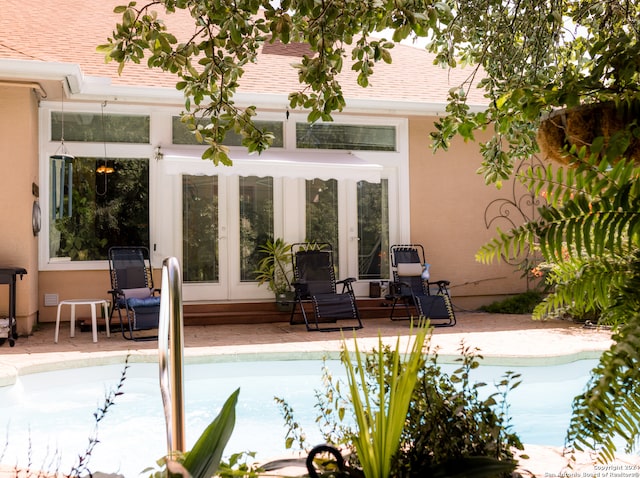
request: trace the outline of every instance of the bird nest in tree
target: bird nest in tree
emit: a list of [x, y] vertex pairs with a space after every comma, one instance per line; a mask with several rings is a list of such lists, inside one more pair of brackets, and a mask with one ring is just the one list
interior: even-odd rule
[[[607, 148], [612, 137], [615, 133], [623, 131], [635, 121], [640, 119], [640, 101], [630, 104], [616, 105], [613, 101], [581, 105], [573, 108], [557, 110], [549, 114], [547, 118], [541, 121], [537, 136], [537, 141], [541, 151], [550, 159], [567, 164], [571, 156], [568, 151], [575, 145], [578, 150], [584, 146], [588, 149], [586, 154], [590, 154], [590, 147], [595, 139], [601, 136], [604, 140], [604, 147]], [[640, 163], [640, 138], [631, 136], [631, 140], [627, 149], [623, 152], [623, 156]]]

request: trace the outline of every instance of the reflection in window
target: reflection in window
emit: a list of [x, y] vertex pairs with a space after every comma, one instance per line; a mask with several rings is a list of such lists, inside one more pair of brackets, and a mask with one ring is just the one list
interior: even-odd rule
[[[112, 246], [142, 246], [149, 247], [149, 168], [147, 159], [118, 159], [77, 157], [67, 166], [72, 168], [71, 192], [67, 184], [60, 190], [60, 184], [54, 186], [56, 175], [52, 174], [50, 187], [52, 197], [49, 214], [50, 220], [50, 258], [67, 258], [74, 261], [106, 260], [108, 249]], [[66, 208], [59, 209], [60, 201], [56, 206], [55, 195], [66, 195]], [[51, 170], [56, 171], [55, 160], [51, 159]], [[68, 206], [70, 197], [72, 208]]]
[[[179, 116], [172, 116], [172, 144], [195, 145], [200, 144], [193, 133], [182, 122]], [[253, 122], [257, 128], [270, 132], [275, 136], [271, 147], [282, 148], [284, 145], [284, 127], [282, 121], [270, 121], [258, 120]], [[226, 134], [223, 144], [229, 146], [242, 146], [242, 135], [230, 129]], [[203, 118], [199, 123], [205, 125], [209, 122]]]
[[338, 265], [338, 200], [337, 183], [336, 179], [326, 180], [315, 179], [306, 181], [306, 241], [313, 242], [325, 242], [331, 244], [334, 252], [334, 263]]
[[254, 281], [258, 264], [262, 256], [258, 249], [269, 240], [274, 240], [273, 185], [273, 178], [269, 177], [264, 178], [252, 177], [239, 177], [240, 225], [240, 281]]
[[296, 123], [296, 147], [308, 149], [368, 150], [373, 151], [396, 151], [396, 130], [395, 126], [377, 125], [351, 125], [331, 123]]
[[358, 231], [359, 241], [358, 266], [360, 279], [389, 279], [389, 271], [388, 255], [389, 245], [388, 194], [388, 180], [384, 179], [378, 184], [370, 183], [363, 181], [358, 182]]
[[218, 241], [218, 176], [192, 176], [184, 175], [182, 183], [183, 203], [183, 277], [185, 282], [217, 282], [219, 278]]
[[[111, 142], [148, 144], [150, 135], [150, 116], [144, 115], [103, 114], [98, 113], [72, 113], [66, 112], [64, 116], [64, 141], [91, 142]], [[58, 141], [62, 139], [63, 116], [62, 112], [52, 112], [51, 119], [51, 141]]]

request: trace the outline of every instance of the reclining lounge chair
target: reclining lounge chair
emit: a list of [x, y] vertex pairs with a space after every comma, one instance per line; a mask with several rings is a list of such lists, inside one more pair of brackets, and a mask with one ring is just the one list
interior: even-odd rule
[[157, 340], [157, 334], [153, 335], [147, 332], [158, 328], [160, 308], [160, 298], [156, 289], [154, 289], [152, 273], [148, 249], [143, 247], [113, 247], [108, 251], [111, 281], [112, 313], [117, 310], [123, 337], [130, 340]]
[[[325, 243], [319, 244], [298, 243], [292, 245], [292, 251], [294, 278], [295, 302], [290, 318], [290, 325], [305, 323], [308, 331], [336, 331], [346, 329], [358, 329], [363, 328], [352, 287], [353, 277], [336, 282], [331, 245]], [[294, 319], [299, 307], [302, 317], [302, 321]], [[346, 321], [345, 325], [337, 325], [337, 320]], [[338, 285], [342, 286], [341, 293], [336, 292]], [[313, 313], [313, 320], [308, 319]], [[312, 307], [313, 311], [308, 310]]]
[[[423, 245], [417, 244], [408, 244], [406, 245], [393, 245], [390, 249], [393, 274], [393, 281], [390, 285], [390, 293], [389, 298], [393, 300], [390, 318], [396, 320], [424, 317], [430, 320], [431, 326], [453, 326], [457, 323], [448, 289], [449, 281], [444, 280], [430, 281], [428, 277], [422, 278], [425, 267], [425, 257]], [[404, 305], [406, 316], [402, 317], [395, 317], [396, 307], [400, 302]]]

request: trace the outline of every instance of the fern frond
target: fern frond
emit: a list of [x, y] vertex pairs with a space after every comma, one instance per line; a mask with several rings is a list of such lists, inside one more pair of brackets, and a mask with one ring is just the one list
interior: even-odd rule
[[482, 246], [475, 256], [476, 260], [483, 263], [489, 263], [501, 257], [518, 257], [526, 253], [530, 247], [534, 244], [536, 235], [536, 223], [526, 223], [522, 226], [511, 230], [507, 233], [503, 232], [498, 228], [497, 231], [498, 237], [493, 239], [488, 243]]
[[621, 285], [627, 283], [631, 274], [628, 262], [625, 258], [613, 257], [573, 257], [553, 266], [548, 275], [548, 282], [554, 284], [554, 288], [536, 308], [533, 313], [534, 318], [541, 319], [556, 315], [560, 312], [567, 310], [578, 310], [584, 312], [607, 310], [611, 306], [612, 298], [618, 296]]
[[640, 196], [631, 196], [629, 188], [619, 189], [620, 195], [614, 198], [604, 197], [594, 203], [583, 195], [577, 195], [560, 208], [548, 206], [539, 209], [541, 219], [536, 230], [543, 254], [550, 259], [561, 261], [564, 252], [563, 245], [575, 245], [576, 249], [585, 251], [587, 255], [596, 256], [611, 253], [622, 253], [629, 245], [628, 240], [636, 240], [640, 233]]
[[624, 440], [625, 452], [629, 453], [633, 451], [637, 437], [640, 433], [640, 313], [635, 313], [614, 337], [615, 344], [603, 354], [598, 365], [593, 371], [585, 392], [575, 398], [573, 404], [573, 413], [566, 439], [567, 445], [575, 450], [598, 449], [599, 461], [604, 462], [613, 460], [617, 448], [616, 438]]

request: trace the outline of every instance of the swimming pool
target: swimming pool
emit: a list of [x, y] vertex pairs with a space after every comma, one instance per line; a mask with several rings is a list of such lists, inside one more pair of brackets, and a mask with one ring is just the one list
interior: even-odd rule
[[[272, 397], [281, 396], [293, 407], [297, 421], [303, 425], [311, 443], [320, 443], [320, 435], [315, 425], [314, 391], [321, 388], [321, 361], [315, 360], [209, 363], [191, 364], [185, 367], [185, 399], [187, 447], [191, 447], [204, 428], [209, 424], [231, 392], [240, 387], [236, 427], [224, 454], [242, 451], [256, 451], [258, 460], [284, 454], [284, 421]], [[2, 463], [26, 465], [31, 440], [31, 468], [50, 470], [53, 459], [60, 459], [60, 472], [68, 472], [79, 454], [85, 449], [94, 427], [93, 414], [102, 403], [106, 392], [117, 384], [124, 365], [106, 365], [21, 376], [14, 386], [0, 388], [0, 430], [6, 430], [7, 447], [2, 454]], [[159, 390], [157, 364], [135, 363], [128, 369], [123, 392], [98, 428], [99, 443], [94, 449], [89, 468], [94, 471], [117, 472], [132, 478], [166, 453], [165, 423]], [[484, 365], [474, 371], [473, 380], [491, 383], [498, 381], [507, 369], [522, 373], [523, 383], [509, 394], [512, 424], [524, 443], [562, 446], [570, 414], [572, 398], [582, 391], [596, 360], [581, 360], [563, 364], [540, 367]], [[334, 376], [344, 378], [343, 368], [339, 361], [327, 361]], [[441, 365], [446, 370], [452, 370], [454, 365]], [[486, 392], [495, 391], [490, 384]]]

